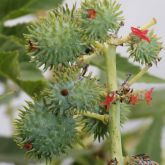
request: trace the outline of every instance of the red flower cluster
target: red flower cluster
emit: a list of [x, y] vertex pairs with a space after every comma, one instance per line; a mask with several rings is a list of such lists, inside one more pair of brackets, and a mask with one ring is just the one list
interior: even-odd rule
[[[115, 92], [111, 92], [110, 94], [106, 94], [108, 95], [106, 96], [104, 101], [101, 103], [100, 104], [100, 105], [104, 105], [105, 106], [107, 111], [109, 110], [111, 105], [114, 101], [116, 99]], [[127, 96], [128, 98], [129, 96], [129, 103], [133, 105], [136, 105], [138, 103], [139, 99], [139, 95], [137, 94], [132, 93], [131, 95]], [[154, 88], [151, 88], [151, 89], [145, 92], [144, 96], [147, 104], [150, 105], [152, 99], [152, 95]]]
[[141, 30], [137, 28], [133, 27], [131, 27], [131, 30], [134, 35], [148, 42], [149, 44], [151, 42], [149, 37], [147, 36], [148, 30]]
[[104, 101], [100, 104], [106, 106], [106, 108], [107, 112], [108, 111], [112, 102], [114, 101], [115, 97], [115, 92], [114, 92], [110, 94], [107, 94], [106, 99], [105, 97], [105, 101]]
[[[144, 95], [145, 97], [146, 102], [149, 106], [150, 104], [152, 99], [152, 95], [154, 88], [149, 89], [151, 90], [146, 91]], [[137, 104], [139, 97], [138, 99], [138, 95], [132, 94], [130, 97], [130, 104], [135, 105]]]
[[92, 9], [88, 9], [87, 12], [87, 17], [90, 19], [95, 19], [96, 17], [96, 13], [97, 15], [96, 10]]
[[152, 99], [152, 95], [154, 88], [152, 88], [145, 93], [145, 98], [148, 105], [150, 105]]

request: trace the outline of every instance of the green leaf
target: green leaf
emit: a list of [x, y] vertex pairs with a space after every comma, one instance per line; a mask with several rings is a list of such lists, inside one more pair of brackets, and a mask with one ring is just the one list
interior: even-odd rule
[[0, 83], [6, 83], [6, 78], [4, 76], [0, 75]]
[[142, 118], [151, 117], [157, 116], [159, 114], [163, 116], [165, 113], [164, 100], [164, 96], [165, 90], [157, 90], [159, 91], [155, 91], [153, 94], [151, 105], [147, 105], [145, 102], [144, 100], [144, 102], [139, 104], [135, 106], [132, 106], [132, 110], [130, 114], [129, 118], [134, 119]]
[[19, 51], [19, 61], [22, 62], [22, 61], [24, 62], [26, 61], [27, 63], [30, 59], [31, 58], [27, 55], [26, 54], [25, 46], [23, 45], [25, 45], [24, 41], [19, 38], [14, 36], [10, 36], [2, 35], [0, 33], [0, 51]]
[[22, 38], [22, 34], [26, 32], [26, 28], [25, 24], [19, 24], [16, 26], [10, 27], [6, 27], [4, 26], [4, 22], [7, 20], [12, 19], [29, 14], [35, 14], [39, 11], [41, 11], [54, 8], [61, 4], [64, 1], [62, 0], [39, 0], [41, 1], [35, 0], [14, 0], [16, 1], [10, 0], [0, 0], [2, 1], [0, 7], [0, 33], [7, 35], [14, 35]]
[[30, 10], [28, 11], [32, 11], [32, 12], [37, 10], [50, 9], [51, 7], [51, 9], [58, 6], [59, 5], [64, 1], [62, 0], [38, 0], [40, 1], [36, 0], [32, 0], [24, 7]]
[[20, 62], [20, 71], [21, 69], [20, 75], [18, 79], [22, 80], [23, 81], [30, 81], [28, 80], [32, 81], [36, 81], [43, 78], [43, 77], [40, 70], [36, 69], [35, 65], [31, 63], [22, 62], [21, 64]]
[[[27, 14], [36, 13], [38, 11], [50, 9], [52, 9], [56, 7], [64, 1], [62, 0], [39, 0], [41, 1], [35, 0], [27, 0], [23, 1], [21, 0], [17, 0], [17, 2], [16, 2], [12, 0], [7, 1], [3, 0], [4, 1], [5, 1], [3, 6], [1, 7], [3, 11], [1, 15], [3, 16], [0, 18], [4, 17], [3, 20], [4, 21], [10, 19], [16, 18]], [[6, 11], [6, 6], [10, 6], [12, 7], [7, 10]]]
[[153, 122], [146, 132], [145, 133], [140, 142], [138, 146], [137, 147], [137, 153], [141, 154], [144, 153], [148, 154], [151, 158], [152, 160], [156, 161], [161, 164], [161, 157], [162, 153], [161, 146], [161, 140], [163, 124], [163, 120], [161, 115], [157, 116], [156, 116]]
[[22, 89], [28, 94], [31, 96], [33, 96], [36, 94], [38, 94], [46, 87], [47, 83], [46, 81], [39, 70], [37, 69], [31, 64], [24, 63], [20, 64], [18, 59], [19, 55], [18, 52], [0, 52], [0, 59], [4, 59], [0, 61], [0, 74], [1, 74], [12, 80], [14, 82]]
[[[132, 75], [132, 77], [137, 74], [141, 70], [140, 67], [134, 65], [129, 62], [128, 63], [128, 59], [124, 57], [121, 57], [118, 53], [117, 58], [117, 64], [118, 76], [123, 79], [127, 78], [126, 77], [126, 74], [129, 73], [133, 74]], [[148, 73], [147, 73], [137, 82], [153, 83], [165, 83], [165, 80], [152, 75]]]
[[18, 24], [15, 26], [9, 27], [3, 26], [1, 30], [1, 33], [4, 35], [9, 36], [13, 36], [13, 35], [19, 38], [19, 39], [23, 39], [24, 38], [23, 35], [24, 34], [28, 33], [27, 32], [27, 26], [26, 28], [27, 24], [23, 23], [24, 24]]
[[3, 59], [0, 62], [0, 73], [7, 76], [7, 77], [12, 79], [15, 80], [16, 78], [16, 77], [20, 76], [20, 70], [19, 66], [18, 57], [19, 56], [17, 52], [9, 53], [4, 52], [0, 52], [0, 59]]
[[28, 2], [30, 2], [30, 0], [13, 0], [15, 1], [11, 0], [1, 0], [0, 11], [0, 18], [5, 17], [3, 16], [7, 16], [5, 15], [15, 10], [17, 10], [21, 7], [23, 6]]

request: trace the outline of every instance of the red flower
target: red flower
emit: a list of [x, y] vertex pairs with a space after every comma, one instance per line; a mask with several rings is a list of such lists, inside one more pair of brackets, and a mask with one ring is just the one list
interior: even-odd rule
[[24, 144], [23, 148], [29, 151], [29, 149], [30, 151], [33, 147], [31, 143], [28, 143]]
[[148, 105], [150, 105], [152, 99], [152, 95], [154, 88], [151, 88], [150, 90], [145, 93], [145, 98]]
[[92, 9], [87, 9], [87, 17], [90, 19], [95, 19], [96, 17], [96, 13], [97, 15], [96, 10]]
[[131, 27], [131, 30], [134, 35], [148, 42], [149, 44], [150, 42], [150, 38], [147, 36], [148, 30], [141, 30], [137, 28]]
[[136, 95], [131, 95], [130, 100], [130, 104], [135, 105], [137, 104], [138, 100], [138, 96]]
[[102, 102], [101, 105], [105, 105], [106, 107], [107, 112], [108, 111], [110, 107], [110, 105], [113, 101], [115, 97], [115, 93], [114, 92], [109, 95], [108, 93], [105, 99], [106, 100]]

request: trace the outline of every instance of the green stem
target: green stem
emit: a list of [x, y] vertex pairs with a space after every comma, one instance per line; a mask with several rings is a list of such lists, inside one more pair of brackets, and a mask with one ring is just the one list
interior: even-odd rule
[[[120, 104], [118, 101], [117, 103], [112, 105], [109, 111], [110, 122], [109, 126], [110, 138], [109, 136], [111, 142], [110, 151], [112, 158], [113, 159], [117, 159], [119, 165], [123, 165], [123, 161], [122, 148], [121, 141], [120, 122]], [[116, 61], [116, 46], [110, 45], [111, 46], [106, 45], [105, 52], [106, 66], [107, 78], [107, 82], [108, 92], [115, 91], [118, 89], [117, 84], [117, 80]]]
[[103, 63], [104, 65], [104, 57], [102, 55], [95, 53], [94, 53], [90, 55], [84, 55], [80, 58], [78, 59], [77, 63], [80, 64], [89, 64], [95, 66], [100, 69], [103, 70], [105, 70]]
[[99, 120], [106, 124], [107, 124], [109, 120], [109, 116], [107, 115], [102, 115], [94, 113], [88, 112], [82, 112], [81, 115], [92, 118]]
[[132, 84], [136, 82], [148, 71], [151, 66], [149, 65], [146, 66], [136, 75], [130, 80], [128, 81], [128, 85], [131, 86]]

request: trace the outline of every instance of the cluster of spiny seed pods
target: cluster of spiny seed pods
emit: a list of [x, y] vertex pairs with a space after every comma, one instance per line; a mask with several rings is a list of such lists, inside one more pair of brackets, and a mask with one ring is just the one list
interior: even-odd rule
[[[48, 16], [34, 23], [28, 27], [29, 34], [24, 35], [27, 41], [27, 49], [32, 61], [39, 67], [44, 65], [44, 70], [50, 69], [54, 74], [54, 78], [40, 94], [33, 98], [33, 102], [28, 102], [24, 109], [20, 111], [20, 118], [16, 120], [15, 142], [21, 147], [26, 149], [29, 156], [36, 157], [40, 159], [52, 160], [56, 156], [67, 153], [73, 148], [73, 144], [81, 142], [82, 133], [81, 128], [87, 135], [92, 135], [99, 140], [106, 138], [111, 134], [109, 127], [109, 111], [112, 104], [121, 104], [121, 124], [126, 115], [127, 104], [135, 105], [141, 100], [145, 99], [148, 105], [152, 99], [153, 88], [145, 91], [132, 90], [127, 79], [117, 90], [108, 92], [104, 81], [103, 83], [89, 75], [85, 75], [89, 64], [95, 65], [105, 73], [103, 67], [105, 63], [105, 59], [102, 47], [109, 44], [116, 46], [125, 45], [128, 49], [129, 57], [134, 59], [134, 61], [150, 66], [160, 60], [159, 53], [162, 48], [162, 44], [153, 31], [149, 32], [145, 29], [133, 27], [129, 29], [130, 33], [125, 39], [119, 39], [116, 35], [123, 24], [123, 18], [120, 6], [117, 1], [107, 0], [85, 0], [77, 10], [74, 5], [72, 11], [66, 6], [50, 11]], [[112, 162], [116, 162], [115, 158]]]

